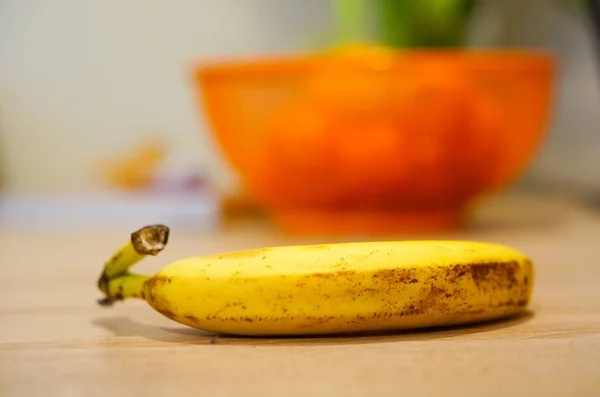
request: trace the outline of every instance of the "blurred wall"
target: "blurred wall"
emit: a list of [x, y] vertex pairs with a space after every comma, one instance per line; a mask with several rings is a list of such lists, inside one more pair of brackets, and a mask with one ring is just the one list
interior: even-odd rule
[[600, 43], [596, 43], [588, 20], [583, 14], [575, 10], [569, 11], [563, 8], [556, 7], [556, 0], [529, 0], [525, 1], [509, 0], [504, 3], [507, 22], [502, 33], [502, 44], [509, 46], [546, 48], [553, 51], [557, 54], [560, 64], [560, 77], [556, 85], [557, 94], [552, 123], [549, 129], [549, 139], [524, 182], [531, 184], [546, 184], [600, 194]]
[[[22, 190], [68, 190], [88, 188], [96, 184], [93, 166], [98, 159], [126, 150], [147, 134], [166, 134], [173, 149], [172, 161], [201, 167], [227, 184], [229, 174], [208, 135], [206, 121], [197, 113], [189, 81], [189, 70], [194, 61], [299, 50], [328, 27], [328, 3], [324, 0], [130, 0], [125, 2], [116, 0], [0, 0], [0, 159], [7, 188]], [[561, 60], [561, 79], [557, 82], [558, 96], [549, 140], [525, 181], [576, 182], [600, 188], [600, 157], [595, 153], [600, 146], [600, 75], [592, 45], [581, 16], [557, 9], [550, 0], [487, 0], [473, 30], [474, 44], [481, 45], [535, 46], [556, 50]]]
[[174, 153], [171, 160], [197, 165], [218, 176], [228, 176], [207, 134], [205, 119], [197, 112], [190, 84], [190, 68], [195, 61], [289, 51], [300, 48], [309, 42], [311, 32], [326, 29], [328, 24], [327, 5], [323, 0], [169, 0], [55, 0], [0, 0], [0, 137], [1, 159], [8, 188], [23, 190], [87, 188], [94, 185], [94, 161], [128, 149], [146, 134], [167, 134]]

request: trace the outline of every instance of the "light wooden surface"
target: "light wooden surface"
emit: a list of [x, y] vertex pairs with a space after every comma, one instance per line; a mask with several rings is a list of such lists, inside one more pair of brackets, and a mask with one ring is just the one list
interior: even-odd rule
[[[111, 309], [97, 307], [95, 283], [103, 261], [126, 240], [128, 231], [0, 231], [0, 393], [1, 397], [179, 395], [215, 397], [232, 396], [374, 396], [600, 396], [600, 216], [587, 209], [559, 201], [518, 199], [491, 204], [480, 214], [477, 228], [465, 234], [439, 237], [469, 238], [507, 243], [530, 254], [537, 267], [536, 287], [530, 314], [514, 320], [471, 328], [383, 336], [309, 339], [255, 339], [210, 337], [164, 318], [140, 301], [125, 302]], [[285, 239], [256, 225], [238, 229], [202, 234], [174, 230], [167, 251], [135, 269], [153, 272], [169, 261], [191, 255], [268, 245], [310, 241]]]

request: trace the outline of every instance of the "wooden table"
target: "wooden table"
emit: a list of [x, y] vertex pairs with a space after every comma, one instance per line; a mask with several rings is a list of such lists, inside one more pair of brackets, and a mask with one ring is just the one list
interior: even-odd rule
[[[94, 285], [104, 260], [126, 240], [128, 231], [0, 231], [0, 343], [0, 395], [29, 397], [46, 396], [88, 396], [179, 395], [215, 397], [224, 396], [365, 396], [371, 392], [377, 396], [600, 396], [600, 217], [585, 207], [558, 200], [516, 199], [492, 202], [480, 213], [476, 228], [466, 233], [435, 237], [470, 238], [508, 243], [532, 256], [537, 267], [537, 282], [530, 314], [517, 319], [470, 328], [383, 336], [306, 339], [277, 339], [211, 338], [160, 316], [141, 301], [126, 302], [107, 310], [95, 304], [99, 294]], [[286, 239], [260, 226], [249, 226], [209, 233], [173, 232], [168, 250], [138, 267], [152, 272], [171, 260], [190, 255], [266, 245], [309, 241]]]

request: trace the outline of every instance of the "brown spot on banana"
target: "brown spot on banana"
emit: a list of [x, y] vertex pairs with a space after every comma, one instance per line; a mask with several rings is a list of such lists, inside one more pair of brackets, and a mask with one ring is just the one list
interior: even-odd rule
[[161, 287], [166, 284], [171, 284], [172, 278], [159, 275], [156, 275], [146, 281], [145, 286], [144, 293], [147, 303], [157, 311], [169, 318], [173, 319], [177, 317], [170, 302], [163, 297], [161, 293]]

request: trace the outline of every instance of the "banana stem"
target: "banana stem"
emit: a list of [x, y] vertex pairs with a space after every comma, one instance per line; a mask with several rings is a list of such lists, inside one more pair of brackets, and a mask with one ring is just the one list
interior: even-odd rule
[[97, 302], [102, 306], [111, 306], [114, 302], [126, 299], [140, 299], [145, 300], [145, 293], [144, 291], [145, 283], [150, 277], [150, 276], [138, 274], [126, 274], [109, 280], [108, 281], [105, 286], [105, 297]]
[[131, 241], [124, 245], [116, 252], [112, 256], [104, 265], [103, 278], [110, 279], [117, 277], [126, 273], [129, 268], [137, 263], [147, 255], [141, 253], [136, 250]]
[[142, 298], [143, 286], [143, 281], [140, 285], [140, 278], [148, 279], [148, 276], [135, 275], [128, 272], [128, 269], [149, 255], [155, 256], [164, 249], [168, 241], [169, 235], [169, 227], [162, 225], [149, 225], [138, 230], [132, 233], [130, 237], [130, 241], [113, 254], [109, 260], [105, 263], [103, 271], [97, 282], [98, 288], [105, 294], [105, 298], [101, 299], [99, 303], [105, 306], [112, 304], [116, 300], [120, 300], [126, 297], [138, 297]]

